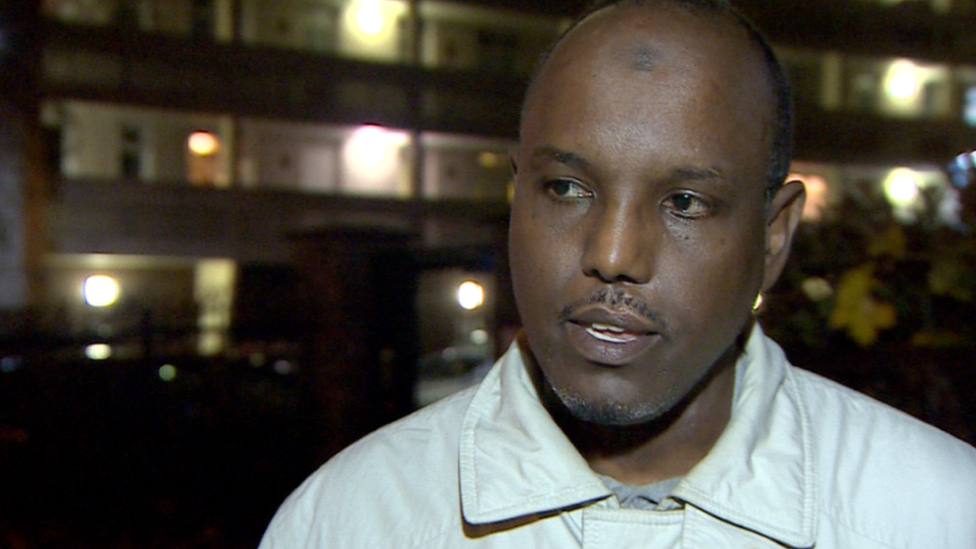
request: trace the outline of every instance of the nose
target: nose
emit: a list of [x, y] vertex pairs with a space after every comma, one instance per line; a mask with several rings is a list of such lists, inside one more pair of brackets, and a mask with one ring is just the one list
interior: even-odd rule
[[591, 212], [590, 218], [584, 223], [585, 245], [581, 262], [584, 274], [600, 279], [606, 283], [625, 282], [636, 284], [647, 284], [653, 275], [655, 248], [655, 238], [653, 229], [634, 208], [628, 208], [623, 205], [606, 205]]

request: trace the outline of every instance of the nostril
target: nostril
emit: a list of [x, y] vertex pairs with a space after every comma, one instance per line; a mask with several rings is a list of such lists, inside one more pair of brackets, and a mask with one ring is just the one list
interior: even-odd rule
[[585, 251], [581, 267], [583, 272], [586, 276], [598, 279], [606, 283], [617, 283], [646, 284], [652, 276], [652, 265], [654, 261], [649, 246], [643, 245], [632, 238], [625, 237], [616, 239], [606, 239], [601, 242], [594, 242], [592, 246]]
[[628, 273], [621, 269], [604, 267], [606, 268], [584, 268], [583, 273], [589, 277], [598, 279], [605, 283], [621, 283], [642, 284], [648, 281], [640, 279]]

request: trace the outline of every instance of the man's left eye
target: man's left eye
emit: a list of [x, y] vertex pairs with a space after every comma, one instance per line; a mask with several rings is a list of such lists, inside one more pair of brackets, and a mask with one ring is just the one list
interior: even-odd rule
[[708, 214], [711, 209], [710, 205], [701, 198], [694, 194], [686, 192], [682, 192], [671, 195], [664, 204], [676, 214], [682, 217], [699, 217]]

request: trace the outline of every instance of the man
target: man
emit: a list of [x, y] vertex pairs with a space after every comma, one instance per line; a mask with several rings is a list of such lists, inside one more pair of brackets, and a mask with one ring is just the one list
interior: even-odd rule
[[793, 367], [756, 325], [751, 311], [759, 291], [772, 285], [782, 270], [803, 206], [803, 185], [786, 182], [791, 124], [785, 81], [764, 40], [720, 0], [621, 0], [598, 7], [559, 40], [533, 82], [524, 105], [520, 144], [512, 157], [517, 176], [510, 231], [511, 274], [525, 332], [476, 389], [457, 394], [366, 437], [326, 464], [287, 500], [267, 531], [262, 548], [650, 547], [948, 548], [976, 547], [976, 514], [967, 508], [976, 491], [976, 451], [961, 442], [863, 396]]

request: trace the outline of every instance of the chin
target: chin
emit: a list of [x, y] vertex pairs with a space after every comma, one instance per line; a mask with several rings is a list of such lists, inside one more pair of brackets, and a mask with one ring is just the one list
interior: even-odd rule
[[606, 427], [616, 426], [621, 427], [650, 423], [666, 414], [674, 407], [669, 403], [624, 403], [612, 400], [598, 401], [581, 395], [575, 392], [551, 388], [569, 414], [580, 421]]

